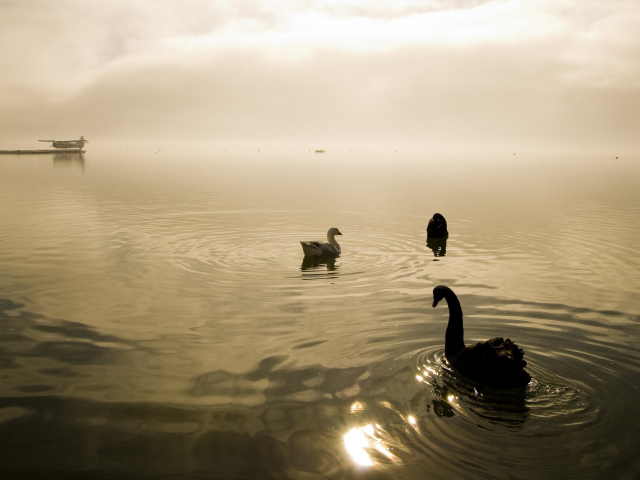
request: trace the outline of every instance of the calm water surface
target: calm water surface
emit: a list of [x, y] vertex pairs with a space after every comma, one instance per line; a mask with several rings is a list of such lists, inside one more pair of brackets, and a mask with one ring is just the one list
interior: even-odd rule
[[[0, 156], [0, 470], [6, 478], [328, 478], [414, 479], [490, 478], [637, 478], [640, 474], [640, 302], [640, 218], [639, 159], [409, 156], [392, 152], [264, 152], [92, 151], [81, 158], [66, 156]], [[443, 359], [447, 307], [431, 308], [432, 288], [446, 283], [458, 294], [464, 311], [467, 344], [495, 336], [511, 337], [524, 347], [533, 381], [524, 391], [480, 388], [461, 377]], [[304, 261], [298, 240], [322, 239], [331, 226], [341, 229], [342, 256]], [[446, 241], [426, 243], [426, 223], [435, 211], [447, 217], [450, 235]]]

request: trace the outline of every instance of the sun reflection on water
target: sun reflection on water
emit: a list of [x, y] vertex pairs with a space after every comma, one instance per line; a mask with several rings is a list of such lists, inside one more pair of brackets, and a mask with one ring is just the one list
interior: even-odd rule
[[[404, 454], [411, 456], [410, 442], [407, 436], [424, 438], [420, 428], [420, 417], [413, 411], [407, 411], [403, 412], [387, 400], [379, 400], [372, 404], [368, 404], [364, 401], [354, 401], [348, 409], [356, 420], [356, 425], [343, 434], [345, 449], [356, 465], [363, 466], [371, 466], [394, 463], [403, 463]], [[387, 420], [383, 427], [374, 419], [380, 415], [384, 416]]]
[[359, 428], [353, 428], [344, 436], [344, 440], [346, 449], [356, 463], [360, 465], [367, 466], [373, 465], [372, 461], [365, 449], [369, 447], [370, 443], [363, 430]]
[[364, 466], [370, 466], [379, 463], [374, 460], [370, 454], [370, 451], [374, 450], [393, 462], [399, 461], [399, 458], [391, 452], [386, 444], [380, 437], [379, 432], [376, 436], [376, 427], [379, 431], [381, 426], [377, 425], [368, 424], [360, 427], [353, 428], [346, 433], [344, 437], [345, 448], [356, 464]]

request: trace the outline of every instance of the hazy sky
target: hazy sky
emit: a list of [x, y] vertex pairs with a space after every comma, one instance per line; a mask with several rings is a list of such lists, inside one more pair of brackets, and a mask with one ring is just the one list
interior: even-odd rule
[[376, 144], [444, 148], [562, 149], [627, 152], [640, 151], [640, 0], [449, 0], [431, 1], [407, 0], [219, 1], [197, 0], [0, 0], [0, 147], [21, 147], [37, 138], [89, 138], [93, 143], [147, 141], [211, 141], [225, 144], [306, 144], [316, 146]]

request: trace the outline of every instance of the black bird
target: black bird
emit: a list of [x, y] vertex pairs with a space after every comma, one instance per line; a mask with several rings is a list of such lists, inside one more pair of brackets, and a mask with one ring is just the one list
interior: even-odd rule
[[427, 228], [427, 238], [444, 238], [448, 236], [447, 223], [444, 217], [440, 213], [435, 213], [429, 221]]
[[442, 298], [446, 299], [450, 313], [448, 325], [445, 336], [445, 356], [450, 363], [463, 374], [483, 385], [508, 387], [525, 386], [531, 381], [531, 376], [525, 370], [527, 363], [523, 358], [524, 354], [523, 350], [510, 340], [498, 337], [466, 347], [464, 343], [463, 317], [461, 307], [458, 299], [454, 292], [448, 287], [440, 285], [434, 288], [433, 293], [434, 300], [433, 305], [434, 309]]

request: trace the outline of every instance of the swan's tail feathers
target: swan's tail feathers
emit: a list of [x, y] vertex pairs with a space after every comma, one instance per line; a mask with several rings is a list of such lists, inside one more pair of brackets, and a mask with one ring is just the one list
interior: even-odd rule
[[495, 337], [488, 341], [500, 356], [506, 357], [510, 359], [514, 368], [518, 369], [522, 369], [526, 367], [527, 363], [524, 359], [524, 350], [516, 344], [510, 339], [507, 338], [506, 340], [501, 337]]
[[322, 250], [319, 242], [309, 241], [300, 241], [302, 248], [305, 255], [314, 256], [318, 256], [322, 254]]

